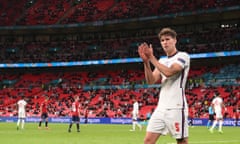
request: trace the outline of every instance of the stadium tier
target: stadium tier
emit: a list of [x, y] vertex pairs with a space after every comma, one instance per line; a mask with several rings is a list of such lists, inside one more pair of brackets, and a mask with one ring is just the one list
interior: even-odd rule
[[[139, 58], [137, 50], [140, 43], [145, 42], [153, 45], [156, 55], [163, 56], [164, 52], [159, 42], [158, 35], [159, 30], [164, 27], [173, 27], [177, 32], [177, 46], [179, 50], [188, 52], [191, 56], [195, 54], [209, 53], [214, 54], [214, 58], [210, 57], [200, 59], [196, 58], [192, 59], [190, 72], [187, 84], [186, 94], [189, 107], [196, 108], [195, 118], [208, 118], [207, 109], [213, 97], [217, 95], [222, 95], [226, 108], [224, 113], [225, 118], [236, 118], [239, 112], [240, 102], [240, 76], [239, 54], [240, 48], [240, 30], [239, 26], [240, 12], [240, 0], [203, 0], [199, 1], [161, 0], [106, 0], [102, 1], [96, 0], [14, 0], [9, 1], [0, 0], [0, 68], [1, 72], [0, 79], [0, 115], [4, 117], [17, 116], [16, 102], [23, 96], [27, 97], [28, 104], [27, 109], [28, 116], [40, 116], [40, 104], [47, 95], [50, 99], [49, 113], [50, 117], [60, 117], [69, 116], [71, 104], [75, 95], [79, 95], [82, 107], [89, 107], [89, 117], [131, 117], [132, 106], [131, 105], [133, 97], [136, 97], [140, 105], [141, 119], [146, 119], [148, 113], [153, 111], [158, 101], [158, 94], [161, 88], [161, 84], [147, 86], [141, 61], [135, 61], [129, 65], [124, 61], [129, 58]], [[100, 65], [94, 63], [83, 65], [71, 65], [67, 67], [65, 62], [88, 62], [95, 60], [106, 60]], [[105, 61], [122, 60], [123, 64], [110, 64]], [[57, 63], [57, 68], [52, 68], [51, 63]], [[42, 68], [39, 64], [47, 64]], [[112, 66], [106, 67], [107, 63]], [[219, 54], [223, 53], [224, 57]]]
[[[193, 11], [196, 12], [199, 10], [204, 10], [223, 9], [227, 7], [235, 6], [239, 6], [239, 1], [233, 0], [224, 1], [222, 0], [213, 0], [191, 1], [184, 1], [184, 2], [177, 0], [172, 1], [138, 0], [125, 1], [117, 0], [104, 0], [106, 1], [90, 0], [92, 1], [84, 0], [79, 1], [77, 0], [51, 0], [51, 2], [44, 0], [20, 0], [22, 1], [15, 0], [8, 2], [2, 0], [0, 1], [1, 7], [1, 26], [22, 25], [50, 25], [59, 23], [64, 24], [86, 22], [121, 19], [137, 18], [141, 17], [154, 16], [169, 14], [173, 14]], [[18, 12], [16, 15], [16, 11]]]
[[[66, 116], [69, 114], [70, 104], [73, 99], [73, 96], [77, 94], [80, 96], [80, 101], [83, 107], [88, 106], [91, 114], [90, 117], [131, 117], [131, 108], [130, 104], [133, 97], [137, 97], [139, 101], [142, 118], [145, 119], [148, 112], [155, 108], [158, 100], [158, 93], [161, 87], [157, 86], [150, 88], [135, 88], [135, 85], [140, 84], [145, 84], [144, 75], [142, 71], [132, 69], [132, 70], [115, 71], [105, 70], [97, 70], [94, 72], [59, 72], [25, 73], [14, 75], [16, 74], [2, 74], [0, 78], [1, 89], [0, 92], [1, 98], [0, 107], [2, 116], [14, 116], [18, 113], [15, 108], [15, 104], [19, 98], [23, 95], [27, 97], [30, 104], [27, 108], [28, 114], [30, 116], [39, 116], [39, 105], [45, 96], [49, 96], [51, 104], [49, 109], [51, 117]], [[229, 64], [222, 67], [202, 67], [191, 70], [188, 83], [187, 84], [187, 97], [190, 107], [194, 106], [196, 109], [195, 117], [202, 118], [207, 118], [207, 109], [214, 95], [221, 95], [224, 99], [227, 108], [226, 117], [233, 117], [236, 110], [240, 103], [238, 101], [240, 97], [239, 90], [240, 86], [239, 75], [240, 71], [239, 64]], [[121, 113], [117, 112], [120, 108]], [[103, 86], [99, 88], [96, 86]]]

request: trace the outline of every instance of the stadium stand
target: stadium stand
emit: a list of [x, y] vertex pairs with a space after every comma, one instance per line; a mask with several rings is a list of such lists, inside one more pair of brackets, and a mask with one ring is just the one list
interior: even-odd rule
[[[28, 97], [31, 104], [31, 108], [29, 108], [29, 115], [37, 115], [39, 111], [30, 111], [39, 108], [39, 102], [44, 99], [44, 96], [48, 95], [51, 99], [51, 116], [63, 116], [67, 114], [69, 103], [62, 104], [71, 100], [76, 93], [81, 94], [81, 103], [84, 105], [88, 105], [92, 112], [91, 116], [108, 117], [112, 117], [117, 115], [117, 110], [121, 109], [122, 113], [122, 117], [129, 117], [131, 112], [129, 103], [133, 97], [137, 97], [140, 102], [141, 108], [141, 112], [144, 116], [156, 105], [159, 88], [153, 88], [145, 89], [141, 88], [115, 89], [92, 89], [84, 90], [84, 87], [88, 85], [128, 85], [134, 81], [133, 85], [139, 83], [144, 83], [144, 74], [138, 70], [132, 70], [130, 71], [103, 71], [98, 71], [91, 73], [84, 72], [46, 73], [42, 73], [34, 74], [24, 73], [20, 75], [3, 75], [1, 78], [2, 89], [0, 93], [3, 97], [3, 101], [1, 103], [2, 116], [16, 115], [16, 110], [14, 113], [14, 105], [21, 95], [24, 95]], [[238, 100], [240, 97], [238, 89], [239, 89], [239, 64], [232, 64], [221, 67], [208, 69], [203, 67], [200, 69], [190, 71], [190, 79], [188, 83], [187, 96], [189, 102], [189, 106], [195, 106], [198, 112], [195, 117], [206, 117], [207, 108], [214, 95], [221, 95], [224, 99], [224, 101], [228, 109], [229, 116], [233, 115], [233, 107], [234, 107], [240, 104]], [[12, 81], [16, 80], [16, 83], [8, 84], [4, 83], [5, 80]], [[130, 76], [133, 73], [139, 73], [134, 77]], [[227, 74], [230, 76], [222, 77], [222, 75]]]
[[[205, 14], [208, 16], [212, 14], [221, 17], [224, 10], [229, 7], [233, 9], [240, 5], [240, 1], [232, 0], [218, 0], [184, 1], [184, 5], [180, 0], [165, 1], [161, 0], [135, 0], [131, 1], [121, 0], [108, 0], [104, 1], [94, 0], [83, 0], [79, 1], [75, 0], [53, 0], [49, 1], [45, 0], [14, 0], [10, 2], [0, 1], [0, 25], [2, 29], [0, 41], [0, 59], [1, 63], [24, 63], [47, 62], [61, 62], [123, 58], [133, 58], [138, 57], [137, 50], [137, 45], [143, 41], [152, 42], [159, 56], [163, 55], [157, 36], [158, 29], [166, 25], [155, 26], [154, 22], [147, 27], [148, 23], [141, 27], [137, 24], [141, 18], [153, 18], [159, 16], [165, 22], [179, 30], [178, 37], [178, 46], [180, 50], [184, 50], [192, 54], [196, 53], [230, 51], [235, 51], [240, 50], [240, 40], [239, 17], [233, 17], [229, 19], [202, 20], [199, 25], [193, 22], [194, 18], [190, 18], [181, 16], [189, 12], [200, 19], [205, 17], [199, 17]], [[39, 116], [39, 105], [45, 96], [50, 96], [50, 104], [49, 108], [51, 117], [65, 116], [69, 115], [69, 108], [75, 94], [79, 94], [81, 103], [84, 106], [88, 105], [90, 112], [89, 117], [130, 117], [131, 108], [130, 103], [133, 96], [138, 98], [140, 105], [140, 110], [143, 118], [145, 119], [148, 112], [155, 108], [158, 98], [159, 87], [149, 88], [135, 88], [137, 84], [145, 85], [144, 75], [142, 69], [137, 66], [137, 68], [112, 69], [108, 70], [98, 67], [91, 71], [79, 69], [74, 71], [65, 69], [58, 70], [40, 69], [33, 69], [27, 68], [23, 70], [15, 69], [2, 70], [0, 77], [0, 112], [1, 116], [16, 116], [17, 112], [15, 106], [16, 101], [23, 95], [27, 97], [29, 104], [27, 107], [28, 116]], [[201, 118], [207, 118], [207, 108], [214, 95], [222, 95], [227, 108], [225, 113], [225, 117], [233, 117], [240, 106], [240, 95], [239, 91], [240, 87], [240, 64], [229, 61], [224, 65], [220, 65], [213, 62], [213, 66], [209, 67], [203, 64], [191, 69], [187, 86], [187, 97], [190, 107], [194, 106], [197, 112], [194, 117]], [[92, 22], [96, 25], [104, 25], [98, 29], [99, 28], [86, 27], [86, 32], [84, 27], [73, 29], [65, 29], [61, 30], [56, 27], [63, 24], [65, 26], [78, 24], [83, 25]], [[124, 22], [128, 20], [135, 20], [136, 22], [114, 26], [110, 26], [105, 29], [104, 22]], [[94, 89], [95, 86], [110, 86], [120, 87], [118, 88], [98, 88]], [[45, 30], [34, 31], [37, 26], [45, 26]], [[183, 23], [177, 23], [181, 19], [189, 22]], [[169, 16], [176, 20], [170, 23]], [[7, 28], [9, 27], [14, 29], [12, 31]], [[240, 62], [238, 56], [236, 61]], [[23, 30], [17, 30], [23, 27]]]
[[[155, 48], [159, 51], [160, 55], [164, 55], [162, 51], [155, 33], [144, 33], [144, 30], [141, 35], [134, 38], [128, 32], [116, 33], [111, 37], [102, 38], [99, 40], [88, 38], [80, 41], [75, 39], [75, 41], [58, 39], [49, 41], [37, 41], [34, 39], [24, 44], [14, 41], [6, 43], [0, 43], [0, 45], [3, 49], [4, 55], [0, 55], [0, 60], [5, 63], [20, 62], [40, 62], [63, 61], [75, 61], [88, 60], [107, 59], [111, 59], [131, 57], [138, 57], [137, 52], [137, 44], [142, 42], [142, 39], [146, 39], [154, 43]], [[211, 52], [229, 51], [240, 50], [240, 46], [239, 27], [230, 27], [232, 28], [211, 29], [203, 31], [185, 32], [179, 34], [179, 49], [186, 51], [190, 53], [202, 53], [210, 51]], [[103, 37], [105, 33], [101, 33], [99, 34], [92, 34], [93, 37]], [[127, 36], [123, 38], [117, 38], [118, 34]], [[157, 31], [149, 29], [148, 31]], [[139, 33], [136, 31], [132, 33]], [[222, 38], [225, 41], [221, 41]], [[109, 52], [112, 55], [108, 55]]]

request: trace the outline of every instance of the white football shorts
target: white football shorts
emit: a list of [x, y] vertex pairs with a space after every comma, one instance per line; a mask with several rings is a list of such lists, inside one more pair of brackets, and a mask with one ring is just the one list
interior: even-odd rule
[[215, 111], [216, 115], [217, 120], [218, 119], [222, 119], [223, 118], [222, 111], [221, 110], [217, 110]]
[[26, 116], [26, 115], [25, 111], [19, 111], [18, 116], [20, 118], [25, 118]]
[[139, 120], [138, 119], [138, 113], [134, 112], [132, 114], [132, 119], [135, 121]]
[[188, 129], [188, 110], [177, 109], [173, 109], [159, 110], [156, 109], [150, 119], [147, 128], [147, 132], [158, 133], [162, 135], [165, 135], [169, 133], [173, 138], [178, 139], [187, 138], [189, 134]]

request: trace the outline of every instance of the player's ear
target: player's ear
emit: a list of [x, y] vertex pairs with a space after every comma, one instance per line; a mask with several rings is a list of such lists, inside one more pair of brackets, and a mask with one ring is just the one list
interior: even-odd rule
[[175, 38], [174, 37], [175, 45], [177, 43], [177, 39]]

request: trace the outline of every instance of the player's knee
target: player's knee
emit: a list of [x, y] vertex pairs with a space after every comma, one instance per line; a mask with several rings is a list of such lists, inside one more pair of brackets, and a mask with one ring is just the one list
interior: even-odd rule
[[154, 144], [154, 142], [152, 141], [153, 140], [148, 137], [145, 137], [144, 140], [144, 144]]

